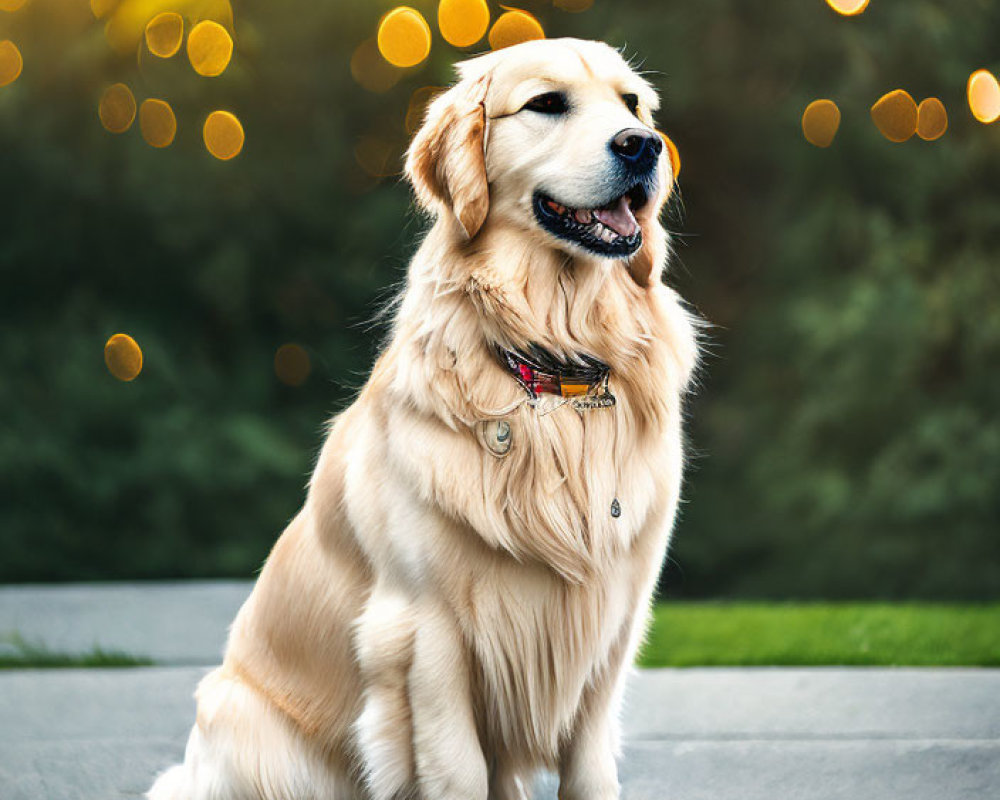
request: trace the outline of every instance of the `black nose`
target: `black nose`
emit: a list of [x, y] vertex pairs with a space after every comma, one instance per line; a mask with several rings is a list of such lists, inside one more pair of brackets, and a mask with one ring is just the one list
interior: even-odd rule
[[621, 131], [613, 138], [609, 146], [613, 153], [619, 157], [630, 169], [636, 172], [648, 172], [652, 170], [663, 148], [662, 138], [657, 134], [640, 128], [629, 128]]

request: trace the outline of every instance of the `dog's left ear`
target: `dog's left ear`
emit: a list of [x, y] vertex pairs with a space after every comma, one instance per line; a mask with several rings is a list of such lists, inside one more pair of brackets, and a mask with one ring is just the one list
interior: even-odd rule
[[660, 280], [665, 267], [668, 253], [668, 240], [666, 231], [659, 220], [664, 205], [674, 189], [680, 165], [680, 160], [673, 142], [664, 134], [660, 133], [665, 145], [664, 159], [660, 174], [661, 184], [667, 187], [636, 216], [643, 233], [643, 244], [639, 251], [633, 256], [628, 265], [631, 276], [639, 286], [645, 288]]
[[659, 221], [659, 215], [663, 205], [663, 200], [644, 208], [646, 215], [640, 216], [638, 220], [642, 229], [643, 243], [640, 249], [628, 262], [628, 269], [634, 281], [640, 286], [645, 288], [659, 281], [667, 260], [667, 233]]
[[439, 97], [430, 106], [424, 123], [416, 135], [407, 153], [406, 174], [414, 188], [419, 204], [433, 213], [453, 213], [470, 239], [476, 235], [484, 223], [489, 209], [489, 195], [485, 159], [485, 147], [487, 123], [485, 101], [490, 77], [483, 76], [474, 80], [462, 81]]

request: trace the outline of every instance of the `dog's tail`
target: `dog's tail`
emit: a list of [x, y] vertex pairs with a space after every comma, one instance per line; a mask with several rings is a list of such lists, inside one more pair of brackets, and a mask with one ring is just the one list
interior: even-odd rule
[[159, 775], [146, 795], [147, 800], [189, 800], [185, 790], [186, 774], [184, 764], [179, 764], [168, 769]]

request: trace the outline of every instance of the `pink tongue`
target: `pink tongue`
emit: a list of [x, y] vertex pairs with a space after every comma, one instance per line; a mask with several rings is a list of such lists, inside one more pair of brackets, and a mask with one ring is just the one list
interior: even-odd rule
[[627, 237], [633, 235], [638, 228], [638, 224], [633, 214], [628, 197], [622, 197], [615, 208], [610, 210], [600, 209], [593, 212], [597, 219], [620, 235]]

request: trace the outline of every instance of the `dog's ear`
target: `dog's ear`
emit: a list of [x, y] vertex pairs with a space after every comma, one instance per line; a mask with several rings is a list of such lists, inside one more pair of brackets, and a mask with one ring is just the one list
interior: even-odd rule
[[407, 153], [406, 174], [414, 188], [419, 204], [433, 213], [453, 213], [470, 239], [476, 235], [485, 221], [489, 208], [489, 195], [485, 159], [487, 124], [485, 101], [489, 83], [488, 75], [472, 80], [462, 81], [439, 97], [430, 106], [424, 123], [416, 135]]
[[663, 158], [660, 174], [660, 185], [665, 186], [652, 201], [636, 215], [643, 232], [643, 245], [628, 263], [630, 274], [638, 285], [645, 288], [660, 280], [668, 256], [668, 243], [667, 232], [659, 221], [663, 207], [673, 190], [679, 168], [679, 162], [674, 145], [665, 135], [661, 134], [665, 141], [667, 158]]
[[640, 286], [644, 288], [659, 280], [666, 263], [667, 253], [667, 234], [658, 219], [662, 202], [654, 208], [651, 207], [647, 217], [639, 219], [643, 234], [643, 243], [640, 249], [628, 262], [629, 271], [634, 281]]

